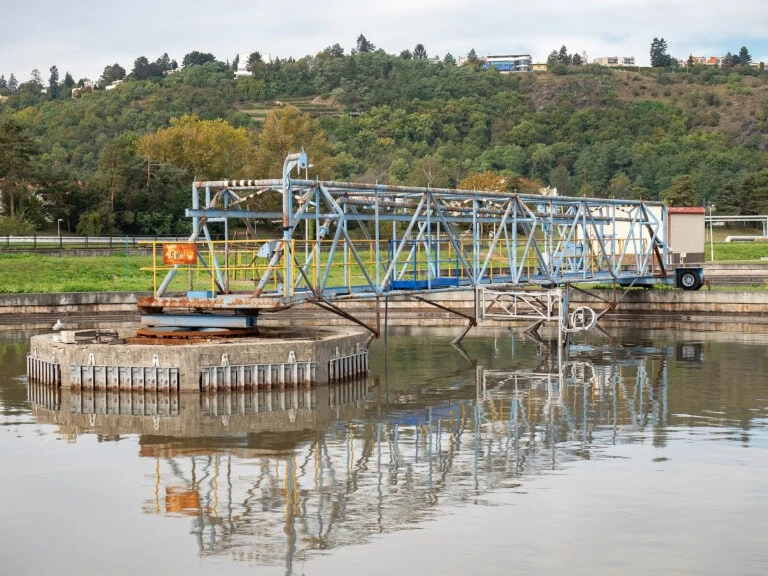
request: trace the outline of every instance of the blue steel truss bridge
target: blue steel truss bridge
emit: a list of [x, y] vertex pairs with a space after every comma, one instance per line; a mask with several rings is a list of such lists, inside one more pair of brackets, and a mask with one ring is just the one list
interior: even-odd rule
[[[608, 284], [625, 287], [669, 283], [696, 290], [702, 283], [701, 269], [668, 269], [667, 214], [664, 204], [652, 202], [352, 183], [290, 178], [291, 171], [308, 167], [304, 152], [286, 158], [282, 179], [194, 182], [192, 189], [192, 207], [185, 212], [192, 220], [192, 232], [187, 243], [153, 244], [153, 295], [139, 300], [144, 325], [198, 329], [246, 329], [255, 326], [258, 315], [309, 302], [349, 317], [337, 304], [346, 299], [381, 299], [393, 295], [410, 295], [421, 300], [438, 291], [457, 290], [476, 291], [476, 313], [470, 324], [484, 317], [530, 317], [536, 320], [559, 320], [563, 328], [593, 324], [593, 317], [568, 313], [568, 287], [580, 284]], [[277, 222], [283, 231], [276, 239], [257, 238], [257, 227]]]

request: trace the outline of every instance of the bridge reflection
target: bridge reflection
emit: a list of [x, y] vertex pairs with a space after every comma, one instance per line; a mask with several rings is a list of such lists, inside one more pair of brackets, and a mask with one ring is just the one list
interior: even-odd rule
[[441, 506], [491, 502], [494, 490], [514, 490], [540, 474], [559, 469], [575, 460], [597, 457], [612, 444], [650, 441], [663, 444], [668, 411], [667, 374], [668, 357], [681, 357], [676, 348], [597, 346], [574, 347], [560, 366], [546, 353], [529, 362], [530, 368], [510, 370], [477, 367], [425, 383], [411, 380], [394, 387], [372, 380], [306, 390], [129, 398], [107, 392], [97, 394], [30, 386], [29, 393], [37, 421], [56, 424], [71, 441], [80, 434], [93, 433], [109, 438], [139, 434], [139, 456], [154, 460], [151, 486], [141, 507], [145, 513], [189, 517], [201, 556], [223, 556], [258, 564], [283, 564], [288, 572], [314, 552], [358, 543], [375, 534], [411, 527], [440, 512]]

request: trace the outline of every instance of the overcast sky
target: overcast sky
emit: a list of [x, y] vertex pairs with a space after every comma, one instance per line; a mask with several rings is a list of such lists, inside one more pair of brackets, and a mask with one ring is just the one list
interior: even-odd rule
[[118, 63], [130, 71], [137, 56], [156, 59], [165, 52], [180, 62], [185, 54], [193, 50], [213, 53], [220, 61], [232, 60], [236, 54], [255, 51], [283, 58], [313, 54], [337, 42], [349, 53], [359, 33], [390, 54], [424, 43], [429, 54], [463, 56], [473, 47], [480, 56], [492, 54], [530, 53], [536, 61], [544, 61], [551, 51], [565, 44], [570, 52], [586, 52], [589, 60], [603, 56], [635, 56], [639, 65], [649, 65], [649, 47], [654, 36], [666, 38], [671, 56], [687, 58], [688, 54], [717, 57], [746, 45], [754, 59], [768, 61], [768, 0], [739, 0], [732, 3], [709, 0], [485, 0], [385, 0], [372, 2], [343, 0], [277, 2], [273, 0], [217, 0], [205, 3], [194, 0], [134, 0], [130, 2], [111, 0], [0, 0], [0, 75], [14, 73], [20, 82], [28, 80], [32, 69], [38, 68], [46, 81], [51, 65], [57, 65], [62, 78], [68, 70], [76, 80], [82, 77], [97, 79], [106, 65]]

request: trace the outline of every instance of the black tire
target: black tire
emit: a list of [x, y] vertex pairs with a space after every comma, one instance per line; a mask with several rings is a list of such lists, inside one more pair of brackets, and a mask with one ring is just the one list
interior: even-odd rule
[[701, 286], [701, 282], [698, 275], [695, 272], [687, 271], [680, 274], [680, 287], [684, 290], [690, 291], [693, 290], [698, 290]]

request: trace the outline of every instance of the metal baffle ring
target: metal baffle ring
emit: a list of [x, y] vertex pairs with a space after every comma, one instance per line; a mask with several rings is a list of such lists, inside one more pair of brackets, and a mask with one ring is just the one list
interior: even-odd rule
[[591, 329], [597, 323], [597, 315], [593, 309], [587, 306], [582, 306], [573, 311], [570, 316], [570, 324], [572, 330], [581, 331], [585, 331]]

